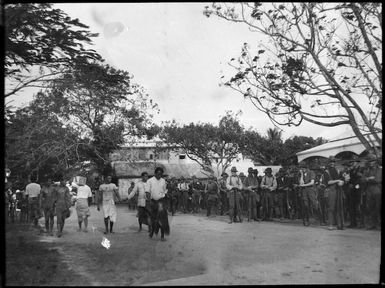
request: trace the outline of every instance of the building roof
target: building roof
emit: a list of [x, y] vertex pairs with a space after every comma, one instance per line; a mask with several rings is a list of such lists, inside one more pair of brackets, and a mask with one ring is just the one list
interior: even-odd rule
[[[323, 157], [327, 158], [331, 156], [335, 156], [340, 153], [347, 151], [352, 152], [358, 155], [365, 151], [366, 149], [359, 139], [355, 136], [349, 137], [342, 139], [331, 141], [321, 145], [296, 153], [298, 158], [298, 162], [300, 162], [307, 158], [316, 156]], [[368, 139], [370, 138], [371, 141], [375, 141], [372, 135], [368, 134], [364, 136]], [[381, 134], [377, 135], [382, 138]]]
[[118, 161], [113, 162], [113, 167], [115, 171], [115, 175], [118, 177], [125, 177], [136, 178], [140, 177], [142, 172], [147, 172], [150, 176], [154, 175], [155, 167], [162, 167], [166, 176], [179, 178], [182, 177], [189, 178], [195, 176], [198, 178], [207, 178], [208, 176], [202, 170], [200, 165], [196, 163], [176, 164], [148, 162], [138, 162]]

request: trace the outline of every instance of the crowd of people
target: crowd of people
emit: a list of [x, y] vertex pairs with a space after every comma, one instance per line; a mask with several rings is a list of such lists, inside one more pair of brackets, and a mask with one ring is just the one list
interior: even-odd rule
[[[88, 218], [90, 215], [90, 208], [91, 203], [96, 203], [98, 211], [102, 211], [104, 220], [105, 228], [104, 234], [114, 233], [113, 226], [117, 219], [117, 214], [116, 203], [121, 201], [117, 186], [111, 182], [112, 176], [107, 174], [104, 178], [105, 182], [101, 184], [95, 191], [83, 182], [72, 181], [71, 185], [69, 180], [65, 181], [64, 177], [55, 175], [53, 180], [50, 178], [43, 181], [42, 185], [37, 183], [37, 179], [32, 176], [29, 184], [25, 186], [25, 191], [16, 190], [14, 194], [10, 188], [6, 192], [6, 210], [7, 222], [32, 222], [36, 228], [40, 219], [43, 215], [45, 219], [45, 231], [48, 235], [53, 236], [54, 219], [56, 215], [57, 229], [57, 236], [62, 237], [65, 221], [71, 214], [71, 206], [75, 206], [78, 219], [79, 231], [88, 232]], [[151, 237], [161, 231], [161, 241], [165, 240], [164, 236], [170, 234], [166, 205], [164, 201], [167, 192], [166, 183], [163, 177], [163, 169], [159, 167], [155, 169], [154, 176], [147, 183], [148, 173], [142, 173], [142, 186], [138, 183], [136, 187], [142, 187], [133, 192], [139, 192], [140, 197], [144, 196], [143, 201], [139, 201], [140, 207], [142, 208], [140, 216], [140, 229], [141, 227], [143, 218], [149, 227], [149, 236]], [[20, 209], [21, 215], [12, 215], [13, 211], [19, 212]], [[84, 222], [84, 229], [81, 228]]]
[[[305, 226], [310, 225], [310, 218], [314, 219], [321, 225], [327, 225], [330, 230], [337, 229], [364, 227], [371, 229], [380, 228], [381, 214], [381, 189], [382, 169], [375, 156], [371, 154], [364, 160], [355, 159], [343, 162], [341, 170], [336, 169], [336, 160], [333, 156], [328, 159], [327, 165], [311, 167], [304, 163], [295, 166], [280, 168], [276, 175], [272, 174], [272, 168], [266, 168], [263, 175], [259, 175], [258, 169], [248, 168], [248, 176], [238, 172], [236, 167], [231, 168], [230, 175], [224, 172], [218, 180], [213, 177], [201, 181], [194, 176], [189, 179], [182, 177], [178, 180], [174, 177], [167, 180], [167, 192], [166, 197], [168, 210], [173, 216], [176, 212], [185, 213], [198, 213], [205, 210], [207, 216], [213, 215], [228, 215], [230, 223], [246, 221], [267, 221], [275, 219], [281, 220], [288, 219], [301, 219]], [[134, 196], [134, 184], [129, 190], [129, 200]]]
[[[292, 220], [301, 219], [304, 226], [310, 226], [310, 219], [314, 219], [321, 225], [327, 225], [329, 230], [360, 227], [370, 229], [379, 229], [381, 225], [382, 177], [382, 165], [374, 155], [370, 154], [364, 161], [357, 159], [345, 161], [339, 170], [336, 169], [336, 158], [330, 157], [326, 166], [311, 167], [303, 163], [297, 166], [283, 167], [274, 175], [271, 168], [266, 168], [260, 176], [258, 169], [248, 168], [248, 176], [238, 172], [235, 166], [231, 168], [229, 176], [225, 171], [218, 180], [213, 175], [207, 179], [198, 179], [194, 176], [189, 179], [163, 177], [164, 170], [159, 167], [155, 169], [154, 176], [150, 178], [147, 172], [143, 172], [140, 181], [130, 186], [127, 192], [129, 201], [134, 198], [138, 211], [139, 232], [143, 224], [148, 225], [149, 238], [161, 231], [161, 240], [165, 240], [164, 236], [170, 233], [168, 214], [183, 213], [199, 213], [205, 210], [206, 216], [227, 215], [230, 223], [248, 221], [269, 221], [275, 219], [281, 220], [288, 219]], [[71, 215], [70, 207], [75, 205], [79, 224], [79, 231], [87, 232], [90, 203], [96, 203], [98, 211], [102, 210], [105, 224], [105, 234], [114, 233], [113, 226], [117, 219], [116, 203], [122, 200], [118, 192], [118, 187], [113, 183], [111, 175], [106, 175], [104, 183], [97, 183], [98, 187], [92, 189], [84, 183], [73, 182], [71, 186], [62, 176], [48, 179], [39, 185], [33, 177], [24, 191], [7, 189], [6, 198], [7, 223], [17, 219], [22, 222], [32, 222], [37, 227], [39, 218], [44, 215], [46, 232], [53, 236], [54, 216], [57, 220], [57, 236], [61, 237], [66, 219]]]

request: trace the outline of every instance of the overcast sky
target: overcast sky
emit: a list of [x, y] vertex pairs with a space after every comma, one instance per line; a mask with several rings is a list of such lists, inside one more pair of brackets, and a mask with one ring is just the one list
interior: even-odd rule
[[[248, 100], [243, 99], [242, 95], [226, 87], [219, 87], [221, 72], [230, 70], [227, 62], [233, 57], [238, 57], [244, 41], [256, 45], [261, 41], [267, 41], [260, 35], [249, 31], [246, 26], [228, 22], [215, 17], [206, 18], [202, 13], [207, 3], [104, 3], [100, 4], [84, 3], [54, 4], [73, 18], [78, 18], [83, 23], [90, 26], [90, 31], [100, 33], [93, 48], [103, 56], [107, 62], [117, 68], [127, 70], [135, 76], [134, 81], [142, 85], [159, 106], [160, 112], [154, 120], [158, 123], [162, 121], [174, 119], [180, 123], [201, 122], [218, 123], [219, 118], [228, 110], [236, 111], [241, 110], [240, 120], [245, 127], [255, 127], [262, 135], [273, 125], [266, 115], [254, 108]], [[300, 127], [282, 127], [284, 139], [297, 135], [320, 137], [332, 139], [351, 132], [349, 127], [328, 128], [304, 122]], [[15, 105], [31, 100], [31, 91], [21, 93]]]

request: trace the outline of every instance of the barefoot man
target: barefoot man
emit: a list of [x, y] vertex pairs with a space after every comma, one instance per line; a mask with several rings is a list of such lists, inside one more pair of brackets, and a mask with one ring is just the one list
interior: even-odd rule
[[113, 233], [113, 225], [116, 221], [117, 216], [117, 212], [114, 199], [114, 194], [121, 202], [118, 192], [118, 187], [113, 183], [111, 183], [112, 177], [111, 175], [108, 175], [104, 184], [100, 185], [99, 190], [97, 194], [97, 210], [100, 211], [100, 204], [102, 204], [102, 208], [104, 216], [105, 230], [104, 234], [108, 234], [108, 223], [110, 223], [110, 233]]

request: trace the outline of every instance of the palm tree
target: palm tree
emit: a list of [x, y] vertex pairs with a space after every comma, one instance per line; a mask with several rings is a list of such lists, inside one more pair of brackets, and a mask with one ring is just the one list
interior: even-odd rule
[[268, 140], [272, 141], [281, 142], [282, 140], [282, 130], [277, 129], [279, 128], [274, 127], [273, 129], [271, 128], [270, 127], [267, 131], [267, 134]]

